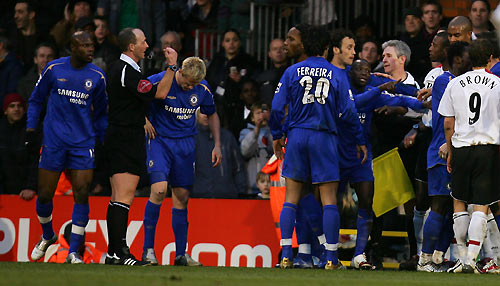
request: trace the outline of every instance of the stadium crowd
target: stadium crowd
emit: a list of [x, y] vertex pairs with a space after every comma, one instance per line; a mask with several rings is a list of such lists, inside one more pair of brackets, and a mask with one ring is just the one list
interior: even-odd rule
[[[268, 70], [243, 48], [245, 33], [249, 28], [249, 2], [208, 0], [184, 1], [81, 0], [35, 1], [2, 1], [0, 28], [0, 98], [4, 112], [0, 120], [0, 194], [16, 194], [26, 201], [37, 197], [37, 211], [44, 234], [32, 254], [34, 260], [39, 259], [57, 238], [51, 229], [52, 195], [73, 193], [75, 197], [74, 219], [67, 262], [82, 263], [81, 257], [72, 254], [79, 248], [88, 215], [88, 195], [111, 196], [107, 220], [121, 226], [109, 229], [112, 246], [105, 263], [134, 265], [155, 264], [154, 238], [161, 202], [166, 195], [174, 198], [172, 221], [177, 247], [175, 265], [200, 265], [184, 252], [187, 236], [187, 197], [212, 198], [271, 198], [274, 220], [281, 223], [282, 267], [342, 269], [337, 257], [339, 226], [358, 229], [351, 266], [360, 269], [381, 269], [384, 252], [381, 230], [401, 223], [408, 234], [409, 256], [399, 267], [406, 271], [499, 273], [500, 216], [498, 184], [487, 185], [496, 194], [468, 197], [467, 193], [450, 193], [450, 185], [470, 184], [450, 177], [451, 140], [446, 118], [458, 115], [438, 103], [453, 101], [445, 90], [451, 79], [480, 68], [500, 76], [500, 55], [494, 27], [489, 20], [494, 9], [487, 0], [471, 0], [470, 15], [445, 19], [439, 1], [422, 1], [421, 7], [407, 7], [401, 13], [404, 29], [400, 34], [379, 36], [372, 21], [365, 16], [357, 17], [349, 28], [333, 30], [304, 24], [291, 27], [285, 39], [276, 38], [269, 42], [268, 58], [271, 64]], [[373, 213], [374, 182], [372, 160], [396, 147], [415, 191], [415, 197], [404, 204], [404, 222], [400, 223], [395, 210], [377, 218]], [[285, 163], [283, 170], [287, 179], [287, 199], [282, 171], [281, 138], [316, 138], [316, 143], [331, 140], [312, 133], [291, 130], [323, 129], [339, 135], [332, 149], [338, 161], [296, 171]], [[126, 219], [134, 195], [150, 197], [144, 214], [145, 238], [142, 261], [134, 258], [120, 239], [126, 231]], [[310, 125], [296, 120], [297, 107], [280, 96], [287, 89], [303, 94], [302, 104], [323, 104], [331, 100], [342, 120], [330, 116], [323, 127], [318, 122]], [[116, 109], [117, 85], [126, 89], [133, 80], [135, 93], [145, 96], [127, 108], [164, 100], [166, 105], [153, 105], [136, 123]], [[133, 153], [133, 149], [114, 150], [121, 135], [134, 137], [123, 128], [136, 129], [139, 123], [139, 146], [144, 149], [144, 164], [132, 171], [116, 166], [127, 160], [119, 152]], [[194, 58], [196, 29], [217, 30], [221, 36], [221, 50], [209, 59]], [[50, 123], [65, 119], [89, 123], [84, 129], [94, 141], [82, 141], [78, 132], [65, 134]], [[72, 117], [52, 106], [58, 95], [69, 97], [72, 104], [86, 106], [86, 115]], [[64, 160], [54, 149], [57, 139], [68, 143], [68, 157], [77, 156], [76, 165], [56, 165], [45, 158]], [[476, 180], [496, 180], [499, 168], [497, 152], [487, 153], [492, 162]], [[469, 125], [479, 122], [482, 90], [466, 104], [470, 107]], [[286, 153], [296, 165], [307, 166], [295, 144]], [[79, 91], [62, 89], [58, 82], [72, 82], [72, 76], [83, 85]], [[120, 182], [133, 182], [132, 198], [123, 198]], [[314, 171], [320, 172], [336, 165], [338, 176], [313, 176]], [[91, 161], [83, 162], [74, 147], [90, 150]], [[491, 84], [492, 96], [498, 100], [496, 85], [500, 80], [481, 74]], [[500, 114], [491, 109], [487, 118], [494, 127], [499, 120]], [[297, 254], [293, 255], [291, 238], [294, 227], [297, 233]], [[473, 208], [470, 217], [466, 206], [458, 206], [458, 201], [489, 208]], [[168, 106], [168, 102], [185, 93], [187, 101]], [[318, 76], [332, 80], [332, 70], [336, 85], [316, 81]], [[479, 141], [496, 146], [500, 143], [493, 132], [492, 140]], [[134, 173], [133, 181], [115, 175]], [[54, 64], [68, 68], [56, 75]], [[313, 162], [322, 162], [321, 155], [313, 154]], [[155, 91], [170, 90], [159, 98]], [[473, 141], [459, 147], [482, 144]], [[465, 141], [475, 137], [476, 133], [469, 133]], [[159, 167], [161, 163], [169, 165], [167, 171]], [[172, 120], [165, 112], [176, 114]], [[474, 262], [480, 252], [482, 260]], [[260, 1], [275, 4], [281, 1]]]

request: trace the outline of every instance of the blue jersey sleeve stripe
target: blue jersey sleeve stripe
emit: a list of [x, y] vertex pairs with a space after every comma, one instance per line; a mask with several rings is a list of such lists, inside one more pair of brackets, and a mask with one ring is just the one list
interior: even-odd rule
[[101, 79], [105, 79], [105, 77], [103, 73], [95, 69], [91, 68], [89, 69], [93, 71], [94, 71], [101, 75]]
[[55, 63], [53, 64], [52, 64], [46, 68], [42, 76], [43, 77], [46, 73], [47, 71], [52, 69], [54, 66], [59, 65], [64, 63]]

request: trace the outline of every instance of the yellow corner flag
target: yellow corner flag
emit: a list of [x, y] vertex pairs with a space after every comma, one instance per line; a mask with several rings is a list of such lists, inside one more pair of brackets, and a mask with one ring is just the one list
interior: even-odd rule
[[377, 217], [405, 203], [415, 197], [412, 185], [398, 152], [398, 148], [394, 148], [373, 160], [373, 171], [375, 179], [374, 184], [375, 190], [374, 188], [373, 211]]

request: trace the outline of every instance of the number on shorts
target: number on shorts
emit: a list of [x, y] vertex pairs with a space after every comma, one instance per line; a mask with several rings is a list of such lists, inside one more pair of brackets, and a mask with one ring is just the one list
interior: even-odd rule
[[481, 102], [481, 98], [479, 93], [475, 92], [471, 94], [469, 102], [469, 106], [470, 110], [474, 115], [474, 117], [473, 118], [469, 118], [469, 125], [471, 125], [477, 122], [479, 118], [480, 114]]
[[317, 102], [321, 104], [325, 104], [328, 95], [330, 83], [328, 79], [324, 78], [319, 78], [316, 84], [315, 91], [314, 95], [309, 93], [311, 91], [313, 84], [313, 79], [309, 76], [305, 76], [298, 82], [305, 88], [304, 95], [302, 101], [303, 104], [308, 104], [313, 103], [316, 97]]

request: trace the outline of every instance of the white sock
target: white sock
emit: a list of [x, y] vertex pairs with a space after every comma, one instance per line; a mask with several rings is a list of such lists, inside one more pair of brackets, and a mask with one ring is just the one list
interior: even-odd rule
[[467, 255], [467, 248], [466, 244], [467, 232], [469, 225], [470, 221], [469, 212], [457, 212], [453, 214], [453, 228], [455, 236], [458, 257], [457, 258], [462, 260], [463, 262]]
[[434, 252], [432, 256], [432, 259], [433, 263], [437, 264], [441, 264], [443, 262], [444, 252], [442, 251], [434, 250]]
[[421, 255], [419, 257], [419, 261], [418, 263], [422, 265], [431, 261], [432, 261], [433, 254], [429, 254], [422, 252], [421, 251]]
[[469, 239], [469, 243], [466, 263], [473, 264], [475, 261], [481, 249], [482, 244], [486, 235], [487, 229], [487, 217], [485, 213], [479, 211], [475, 211], [472, 215], [469, 226], [468, 231]]
[[305, 244], [299, 244], [298, 251], [298, 253], [305, 254], [311, 254], [311, 244], [307, 244], [303, 243]]
[[496, 250], [498, 242], [495, 242], [494, 239], [495, 235], [492, 228], [494, 225], [497, 230], [496, 223], [496, 222], [492, 213], [487, 214], [487, 227], [486, 236], [483, 242], [482, 251], [484, 252], [484, 256], [496, 260], [497, 255], [497, 251]]

